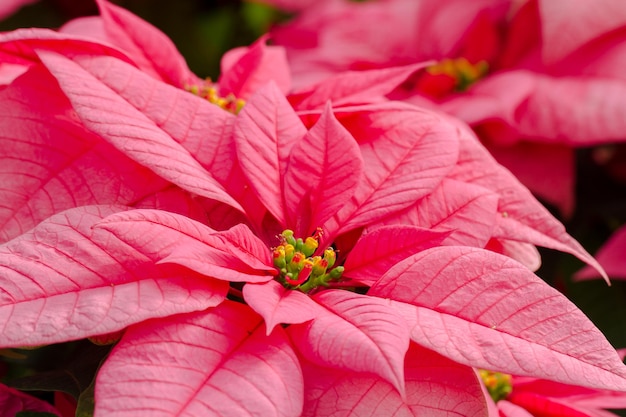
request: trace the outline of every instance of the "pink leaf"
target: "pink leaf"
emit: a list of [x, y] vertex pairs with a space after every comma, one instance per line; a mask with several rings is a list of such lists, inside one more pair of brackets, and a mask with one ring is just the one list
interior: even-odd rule
[[202, 224], [183, 216], [158, 210], [134, 210], [110, 216], [98, 223], [96, 227], [109, 231], [120, 240], [157, 263], [173, 263], [182, 265], [201, 274], [228, 281], [265, 282], [272, 279], [272, 275], [276, 273], [270, 258], [270, 250], [245, 225], [238, 225], [225, 232], [218, 232]]
[[287, 163], [291, 150], [295, 143], [303, 138], [307, 131], [283, 95], [272, 82], [258, 91], [247, 103], [239, 114], [235, 122], [234, 132], [237, 145], [237, 152], [240, 163], [250, 183], [253, 187], [259, 199], [276, 219], [282, 224], [286, 224], [285, 208], [282, 193], [283, 186], [282, 181], [287, 169]]
[[0, 246], [0, 322], [4, 323], [0, 337], [0, 345], [9, 347], [55, 343], [118, 331], [131, 324], [150, 318], [200, 310], [219, 304], [225, 297], [228, 287], [226, 283], [206, 278], [179, 267], [156, 266], [148, 259], [132, 247], [117, 241], [110, 233], [92, 226], [104, 217], [122, 209], [108, 206], [91, 206], [73, 209], [51, 217], [32, 230]]
[[514, 391], [507, 399], [507, 400], [529, 412], [532, 415], [562, 416], [571, 417], [590, 417], [590, 414], [580, 410], [568, 401], [563, 403], [557, 399], [535, 393], [526, 392], [518, 393]]
[[402, 400], [399, 394], [388, 382], [370, 375], [317, 367], [308, 361], [303, 361], [303, 369], [305, 380], [305, 404], [303, 417], [323, 416], [346, 417], [350, 416], [371, 417], [383, 416], [396, 417], [424, 416], [435, 417], [461, 416], [468, 417], [486, 417], [486, 405], [479, 381], [471, 368], [459, 364], [412, 343], [405, 359], [406, 400]]
[[626, 85], [622, 79], [589, 78], [580, 76], [576, 77], [556, 77], [537, 75], [532, 93], [516, 111], [517, 121], [516, 127], [520, 136], [537, 137], [540, 141], [548, 143], [561, 143], [574, 147], [596, 145], [623, 140], [626, 123]]
[[502, 400], [497, 403], [498, 410], [500, 414], [499, 415], [503, 417], [535, 417], [527, 411], [522, 408], [506, 400]]
[[452, 168], [458, 156], [458, 146], [457, 133], [436, 114], [400, 103], [390, 103], [373, 106], [340, 109], [335, 113], [360, 144], [364, 164], [367, 168], [362, 179], [351, 200], [335, 217], [332, 223], [325, 229], [334, 230], [338, 227], [333, 224], [342, 225], [342, 231], [346, 231], [379, 219], [406, 208], [432, 191]]
[[458, 127], [460, 140], [461, 150], [458, 162], [450, 176], [459, 180], [476, 184], [496, 192], [500, 197], [498, 209], [500, 214], [493, 237], [524, 242], [559, 250], [569, 253], [604, 273], [597, 261], [574, 239], [567, 233], [563, 225], [549, 213], [515, 177], [494, 160], [467, 127], [454, 119], [448, 119]]
[[450, 233], [445, 240], [445, 245], [462, 245], [480, 247], [484, 247], [493, 234], [497, 214], [498, 198], [497, 194], [483, 187], [446, 178], [429, 194], [407, 209], [382, 221], [383, 224], [411, 224], [437, 231]]
[[48, 29], [31, 28], [17, 30], [0, 34], [0, 62], [28, 65], [39, 62], [39, 55], [41, 51], [54, 51], [69, 57], [81, 55], [103, 55], [115, 57], [130, 63], [133, 63], [124, 53], [110, 46], [96, 42], [92, 39], [68, 34], [55, 32]]
[[103, 21], [105, 31], [109, 39], [127, 53], [130, 58], [144, 71], [163, 81], [178, 87], [182, 87], [187, 83], [197, 80], [187, 67], [184, 59], [170, 39], [163, 33], [152, 25], [126, 10], [111, 3], [106, 0], [97, 0]]
[[285, 51], [283, 47], [265, 45], [268, 37], [264, 36], [259, 39], [248, 48], [236, 48], [225, 53], [222, 58], [221, 73], [218, 83], [223, 96], [231, 93], [240, 98], [248, 98], [257, 90], [270, 81], [274, 81], [283, 94], [287, 94], [291, 87], [291, 79]]
[[[177, 185], [194, 193], [226, 203], [236, 208], [240, 208], [239, 204], [228, 195], [221, 186], [191, 155], [156, 124], [124, 99], [77, 64], [61, 56], [50, 53], [42, 53], [41, 57], [47, 68], [51, 71], [70, 100], [79, 117], [86, 127], [104, 138], [132, 159], [149, 168], [159, 175]], [[114, 74], [126, 80], [132, 79], [133, 72]]]
[[49, 413], [60, 416], [60, 413], [48, 403], [40, 399], [4, 385], [0, 383], [0, 416], [5, 417], [13, 417], [17, 415], [21, 412], [45, 413]]
[[245, 285], [243, 289], [243, 295], [247, 304], [264, 318], [268, 334], [270, 334], [276, 325], [281, 324], [297, 324], [306, 322], [313, 319], [324, 312], [317, 303], [311, 300], [309, 296], [299, 291], [286, 289], [276, 281], [272, 280], [265, 283]]
[[620, 0], [604, 0], [592, 3], [587, 2], [571, 3], [565, 0], [538, 0], [539, 8], [541, 17], [543, 44], [542, 52], [545, 60], [550, 64], [555, 63], [586, 43], [608, 32], [626, 25], [626, 10]]
[[370, 286], [381, 277], [393, 266], [409, 256], [426, 249], [437, 246], [446, 238], [447, 233], [431, 231], [420, 227], [407, 225], [392, 225], [378, 228], [363, 235], [357, 242], [348, 255], [344, 264], [345, 269], [343, 276], [355, 279]]
[[[606, 271], [609, 276], [614, 279], [626, 280], [626, 260], [624, 256], [626, 245], [626, 226], [623, 226], [614, 233], [600, 249], [595, 256], [598, 261]], [[589, 267], [587, 267], [576, 273], [575, 277], [578, 279], [588, 279], [601, 277], [598, 271]]]
[[467, 365], [519, 375], [528, 375], [578, 385], [610, 389], [626, 389], [626, 369], [615, 351], [589, 319], [560, 293], [513, 260], [486, 250], [463, 247], [440, 247], [424, 251], [402, 262], [392, 269], [371, 288], [368, 294], [379, 297], [390, 298], [412, 328], [411, 338], [417, 343]]
[[489, 152], [498, 162], [506, 168], [537, 197], [557, 207], [564, 218], [569, 218], [573, 213], [575, 202], [575, 182], [576, 172], [575, 149], [566, 144], [551, 144], [539, 142], [521, 141], [514, 144], [506, 144], [502, 146], [486, 144]]
[[428, 65], [428, 62], [405, 66], [361, 71], [347, 71], [332, 75], [313, 86], [291, 93], [288, 98], [293, 107], [300, 111], [319, 109], [329, 100], [336, 107], [349, 105], [364, 104], [380, 101], [384, 95], [396, 88], [412, 74]]
[[55, 85], [55, 81], [45, 69], [37, 65], [0, 92], [0, 129], [3, 133], [3, 145], [0, 149], [1, 170], [0, 175], [0, 241], [6, 241], [30, 229], [49, 216], [75, 206], [95, 204], [132, 204], [146, 195], [162, 188], [167, 184], [163, 179], [128, 158], [110, 145], [82, 127], [76, 120], [69, 103], [62, 93]]
[[536, 246], [529, 243], [504, 239], [497, 239], [493, 238], [486, 244], [485, 248], [509, 257], [519, 262], [532, 271], [537, 271], [540, 267], [542, 262], [540, 254]]
[[358, 145], [350, 134], [334, 117], [328, 103], [322, 116], [303, 138], [293, 146], [284, 180], [284, 198], [287, 211], [288, 225], [301, 236], [308, 236], [329, 219], [348, 202], [361, 178], [363, 166]]
[[326, 290], [314, 296], [314, 300], [327, 310], [320, 314], [310, 323], [293, 325], [288, 328], [291, 338], [303, 356], [319, 365], [358, 372], [370, 372], [376, 374], [393, 385], [404, 399], [405, 392], [404, 371], [404, 357], [409, 345], [409, 336], [407, 327], [402, 318], [383, 300], [341, 290]]
[[160, 129], [181, 145], [205, 168], [223, 184], [234, 167], [236, 158], [231, 130], [234, 115], [203, 99], [185, 91], [160, 82], [122, 61], [104, 56], [95, 57], [94, 56], [74, 58], [75, 62], [149, 119]]
[[302, 411], [303, 395], [302, 375], [298, 361], [283, 330], [278, 327], [267, 337], [261, 318], [243, 304], [226, 301], [219, 306], [208, 311], [149, 321], [129, 328], [99, 372], [96, 385], [96, 415], [127, 417], [148, 414], [155, 417], [228, 416], [299, 416]]

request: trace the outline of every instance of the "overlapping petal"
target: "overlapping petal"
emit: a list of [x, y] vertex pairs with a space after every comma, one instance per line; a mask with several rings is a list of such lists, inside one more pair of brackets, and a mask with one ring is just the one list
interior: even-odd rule
[[231, 416], [255, 415], [264, 416], [299, 416], [302, 411], [303, 397], [303, 381], [298, 359], [290, 346], [285, 332], [279, 327], [267, 336], [261, 318], [243, 304], [227, 301], [217, 307], [203, 312], [176, 316], [167, 319], [149, 321], [129, 328], [100, 371], [96, 385], [96, 416], [134, 416], [147, 413], [152, 416], [173, 417], [208, 415]]
[[344, 265], [345, 270], [343, 276], [355, 279], [367, 285], [371, 285], [393, 266], [409, 256], [426, 249], [437, 246], [447, 237], [449, 233], [432, 231], [426, 228], [411, 225], [417, 223], [407, 223], [409, 224], [384, 226], [376, 229], [363, 235], [356, 243], [346, 258]]
[[378, 105], [338, 109], [337, 114], [339, 119], [355, 138], [360, 146], [363, 161], [367, 169], [351, 200], [331, 220], [327, 228], [334, 231], [338, 228], [335, 224], [341, 225], [341, 230], [346, 231], [369, 223], [373, 223], [391, 213], [404, 209], [426, 195], [442, 181], [443, 177], [453, 168], [458, 156], [458, 139], [456, 131], [443, 123], [436, 114], [400, 104], [392, 103], [385, 105]]
[[94, 227], [109, 231], [121, 241], [138, 251], [156, 263], [173, 263], [183, 265], [201, 274], [228, 281], [265, 282], [272, 279], [275, 269], [271, 264], [268, 248], [244, 224], [237, 225], [227, 231], [218, 232], [203, 224], [183, 216], [159, 210], [134, 210], [109, 216]]
[[[105, 84], [101, 82], [77, 64], [59, 55], [42, 52], [41, 56], [47, 67], [51, 71], [70, 100], [80, 119], [87, 128], [99, 135], [137, 162], [148, 167], [167, 180], [197, 194], [240, 208], [239, 204], [229, 195], [211, 174], [207, 171], [181, 146], [175, 141], [154, 122]], [[132, 77], [132, 73], [124, 72], [116, 72], [114, 76], [127, 80]], [[172, 166], [172, 159], [176, 160], [176, 167]]]
[[0, 159], [2, 167], [0, 171], [0, 232], [1, 240], [5, 241], [28, 230], [44, 219], [59, 212], [79, 205], [100, 204], [122, 204], [129, 205], [166, 186], [167, 182], [127, 157], [110, 145], [85, 129], [76, 121], [69, 103], [46, 70], [40, 67], [33, 68], [0, 92], [0, 127], [3, 145], [0, 149]]
[[347, 203], [362, 178], [363, 164], [357, 143], [347, 130], [334, 118], [329, 103], [319, 120], [302, 139], [296, 142], [292, 149], [284, 179], [283, 191], [288, 222], [297, 234], [303, 236], [309, 235], [331, 218]]
[[273, 83], [269, 83], [250, 99], [238, 116], [234, 129], [234, 133], [237, 146], [237, 154], [241, 165], [255, 191], [258, 198], [276, 219], [282, 224], [286, 224], [285, 204], [283, 198], [283, 178], [286, 172], [290, 153], [295, 143], [303, 138], [307, 131], [283, 95]]
[[228, 283], [206, 278], [183, 268], [159, 266], [133, 247], [117, 241], [110, 233], [91, 227], [105, 217], [124, 208], [105, 206], [87, 206], [66, 211], [51, 217], [32, 230], [0, 246], [0, 316], [3, 324], [0, 340], [0, 346], [22, 346], [55, 343], [113, 332], [148, 318], [168, 316], [173, 314], [201, 310], [218, 304], [225, 298]]
[[359, 372], [368, 372], [376, 374], [393, 385], [405, 399], [404, 357], [409, 345], [408, 327], [400, 315], [381, 300], [341, 290], [329, 290], [318, 294], [312, 298], [325, 309], [311, 322], [290, 326], [288, 330], [290, 337], [302, 356], [322, 366]]
[[459, 362], [486, 369], [493, 369], [518, 375], [532, 375], [572, 384], [608, 389], [626, 389], [626, 372], [620, 359], [599, 330], [566, 298], [515, 261], [497, 254], [479, 249], [460, 247], [442, 247], [426, 250], [400, 263], [374, 284], [368, 294], [373, 296], [391, 298], [412, 328], [412, 340]]
[[304, 416], [325, 416], [346, 417], [351, 416], [374, 417], [383, 415], [393, 417], [416, 417], [426, 415], [436, 417], [455, 415], [467, 417], [487, 416], [485, 401], [475, 374], [471, 368], [459, 364], [412, 343], [405, 359], [406, 397], [404, 401], [399, 394], [389, 383], [368, 374], [340, 371], [335, 369], [317, 367], [307, 361], [303, 361], [306, 390]]

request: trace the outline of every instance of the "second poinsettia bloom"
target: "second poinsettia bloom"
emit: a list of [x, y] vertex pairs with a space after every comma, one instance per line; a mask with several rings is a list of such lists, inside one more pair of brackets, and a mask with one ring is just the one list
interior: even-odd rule
[[626, 78], [623, 71], [626, 46], [626, 10], [620, 1], [604, 0], [596, 2], [549, 0], [504, 1], [484, 0], [469, 3], [457, 0], [393, 0], [358, 2], [343, 0], [329, 0], [303, 8], [294, 20], [273, 30], [277, 43], [286, 47], [296, 87], [300, 88], [342, 71], [377, 69], [426, 62], [430, 65], [404, 83], [391, 97], [442, 110], [460, 118], [472, 126], [495, 157], [533, 191], [568, 215], [573, 211], [575, 175], [574, 148], [625, 140], [626, 123]]
[[609, 409], [626, 409], [626, 394], [614, 391], [592, 389], [578, 386], [569, 385], [541, 379], [524, 377], [516, 377], [498, 372], [479, 370], [481, 379], [491, 398], [495, 403], [495, 407], [489, 414], [493, 417], [524, 417], [531, 416], [554, 417], [605, 417], [618, 416], [608, 411]]

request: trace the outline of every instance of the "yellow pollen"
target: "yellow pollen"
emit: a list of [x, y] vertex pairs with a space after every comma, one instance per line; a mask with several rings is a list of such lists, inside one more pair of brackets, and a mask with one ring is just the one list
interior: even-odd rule
[[475, 64], [470, 63], [466, 58], [461, 57], [453, 59], [446, 58], [436, 64], [430, 66], [425, 70], [432, 75], [439, 75], [443, 74], [451, 77], [456, 81], [455, 88], [458, 91], [463, 91], [465, 90], [474, 83], [482, 78], [488, 72], [488, 65], [486, 61], [481, 61]]
[[220, 96], [214, 84], [211, 83], [210, 79], [207, 79], [206, 83], [200, 86], [194, 85], [185, 86], [185, 89], [193, 94], [205, 99], [211, 103], [221, 107], [221, 108], [234, 114], [238, 114], [245, 104], [245, 100], [235, 97], [232, 93], [224, 97]]
[[479, 374], [492, 399], [496, 402], [506, 398], [512, 391], [512, 376], [508, 374], [480, 369]]
[[314, 235], [305, 239], [295, 238], [292, 230], [285, 230], [279, 235], [280, 245], [272, 249], [273, 264], [279, 271], [278, 281], [289, 289], [297, 289], [306, 293], [320, 286], [328, 286], [331, 281], [339, 280], [343, 272], [343, 266], [334, 267], [336, 256], [334, 249], [330, 247], [324, 250], [323, 256], [314, 255], [319, 245], [319, 240], [323, 233], [318, 229]]

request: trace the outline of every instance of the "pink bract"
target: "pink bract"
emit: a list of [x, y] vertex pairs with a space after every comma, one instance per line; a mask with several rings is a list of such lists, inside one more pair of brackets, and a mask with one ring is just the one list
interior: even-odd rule
[[[626, 225], [622, 227], [613, 233], [613, 234], [596, 253], [596, 257], [610, 277], [619, 280], [626, 280], [626, 259], [623, 257], [626, 249]], [[599, 277], [596, 271], [585, 267], [574, 276], [579, 279], [594, 279]]]
[[[382, 69], [434, 60], [437, 64], [422, 74], [414, 75], [390, 96], [427, 107], [434, 107], [460, 118], [471, 125], [494, 156], [535, 193], [559, 208], [566, 216], [573, 212], [575, 175], [574, 148], [624, 140], [626, 83], [623, 71], [626, 42], [626, 14], [620, 0], [603, 0], [595, 3], [542, 0], [514, 1], [484, 0], [468, 3], [461, 0], [392, 0], [369, 2], [330, 0], [309, 5], [301, 10], [292, 21], [275, 29], [272, 35], [275, 41], [286, 48], [296, 89], [304, 88], [328, 77], [346, 71]], [[455, 68], [464, 68], [464, 75], [452, 75]], [[268, 1], [280, 7], [287, 3]], [[455, 88], [458, 79], [465, 83]], [[488, 70], [478, 68], [487, 64]]]
[[[102, 32], [109, 40], [40, 30], [14, 32], [0, 37], [0, 55], [28, 70], [0, 92], [0, 123], [7, 127], [1, 154], [3, 161], [0, 262], [0, 347], [35, 346], [124, 332], [96, 378], [96, 416], [299, 415], [423, 415], [427, 413], [486, 416], [487, 403], [473, 367], [492, 367], [511, 373], [600, 388], [626, 389], [626, 369], [606, 339], [575, 306], [518, 262], [485, 246], [536, 264], [535, 243], [572, 253], [591, 264], [595, 262], [506, 170], [497, 165], [467, 128], [446, 116], [403, 103], [365, 102], [357, 89], [345, 88], [333, 98], [346, 100], [338, 109], [322, 97], [337, 80], [323, 82], [297, 99], [308, 100], [307, 111], [297, 112], [284, 94], [285, 82], [264, 82], [269, 51], [263, 41], [228, 56], [220, 92], [245, 95], [246, 104], [232, 113], [195, 94], [187, 83], [195, 81], [177, 55], [167, 63], [153, 45], [164, 36], [126, 12], [100, 0]], [[308, 261], [312, 265], [302, 281], [298, 280]], [[393, 79], [397, 72], [375, 74]], [[307, 241], [292, 245], [294, 235]]]
[[502, 399], [496, 402], [497, 411], [495, 415], [502, 417], [515, 417], [540, 415], [547, 417], [609, 417], [617, 415], [607, 411], [611, 409], [623, 409], [626, 405], [626, 396], [621, 392], [593, 389], [559, 383], [540, 379], [524, 377], [512, 377], [510, 380], [511, 392]]

